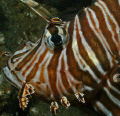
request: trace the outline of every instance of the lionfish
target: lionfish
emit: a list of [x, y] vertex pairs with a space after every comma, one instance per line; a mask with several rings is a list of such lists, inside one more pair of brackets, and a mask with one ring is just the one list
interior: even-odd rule
[[50, 13], [36, 2], [31, 0], [21, 0], [25, 3], [48, 22], [43, 35], [44, 36], [35, 43], [28, 41], [23, 44], [9, 59], [7, 65], [3, 70], [6, 76], [6, 79], [10, 82], [15, 86], [20, 89], [19, 95], [18, 96], [19, 100], [19, 104], [22, 109], [26, 108], [32, 94], [34, 94], [45, 100], [52, 102], [50, 108], [51, 112], [56, 116], [56, 111], [59, 107], [57, 102], [61, 102], [64, 107], [67, 108], [73, 103], [80, 101], [79, 103], [90, 103], [96, 111], [103, 115], [110, 116], [120, 116], [120, 63], [119, 65], [120, 57], [120, 0], [99, 0], [94, 3], [91, 7], [84, 8], [75, 16], [73, 20], [64, 22], [57, 17], [53, 17]]

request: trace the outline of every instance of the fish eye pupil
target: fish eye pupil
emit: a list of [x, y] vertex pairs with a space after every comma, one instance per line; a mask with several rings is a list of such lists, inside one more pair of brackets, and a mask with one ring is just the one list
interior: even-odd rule
[[57, 34], [53, 34], [51, 38], [51, 41], [57, 46], [62, 44], [62, 40], [61, 36]]
[[66, 30], [65, 29], [64, 24], [63, 26], [61, 25], [51, 25], [49, 24], [46, 29], [43, 38], [44, 36], [44, 40], [46, 47], [47, 47], [51, 50], [55, 51], [59, 50], [57, 51], [61, 50], [66, 47], [67, 43], [68, 45], [69, 36]]

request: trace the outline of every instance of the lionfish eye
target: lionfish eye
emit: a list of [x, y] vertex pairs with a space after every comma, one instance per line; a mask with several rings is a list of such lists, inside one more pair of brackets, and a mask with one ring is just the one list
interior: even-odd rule
[[54, 46], [58, 46], [62, 44], [62, 39], [60, 35], [54, 34], [53, 34], [51, 38], [51, 41], [56, 45]]
[[44, 35], [44, 40], [47, 47], [52, 50], [61, 49], [65, 48], [68, 43], [69, 37], [68, 33], [67, 32], [64, 27], [62, 27], [58, 25], [59, 26], [53, 25], [49, 25], [46, 29]]
[[51, 40], [54, 44], [56, 46], [60, 46], [62, 43], [62, 38], [58, 33], [58, 29], [59, 28], [55, 27], [54, 31], [51, 36]]

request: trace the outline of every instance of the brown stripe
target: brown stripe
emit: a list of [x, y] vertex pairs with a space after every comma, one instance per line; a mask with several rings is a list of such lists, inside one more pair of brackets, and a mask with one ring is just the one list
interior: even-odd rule
[[[99, 79], [100, 77], [101, 79], [102, 75], [98, 70], [92, 61], [89, 57], [87, 51], [86, 52], [85, 47], [82, 42], [81, 39], [78, 28], [78, 26], [76, 23], [76, 29], [77, 27], [76, 32], [77, 30], [77, 33], [76, 37], [77, 35], [77, 40], [79, 52], [80, 53], [82, 57], [85, 61], [90, 67], [93, 72], [94, 72]], [[89, 28], [87, 28], [89, 26], [86, 26], [86, 27], [85, 33], [89, 33], [87, 31], [87, 29], [89, 30]], [[90, 79], [92, 83], [93, 80]], [[80, 22], [83, 23], [85, 22], [82, 20], [84, 22]], [[89, 35], [88, 37], [90, 38]], [[95, 80], [94, 82], [96, 83]], [[85, 21], [86, 24], [85, 25], [87, 24]], [[83, 12], [82, 11], [82, 13], [83, 13]], [[85, 18], [85, 17], [84, 16], [84, 18]], [[84, 33], [83, 32], [83, 34], [84, 34]], [[93, 76], [93, 75], [92, 74], [92, 76]]]
[[[117, 59], [119, 60], [119, 48], [120, 50], [119, 46], [120, 48], [119, 36], [118, 32], [116, 32], [120, 30], [116, 30], [116, 26], [114, 22], [113, 23], [113, 19], [111, 19], [109, 15], [106, 13], [106, 14], [108, 18], [108, 20], [111, 26], [112, 30], [113, 34], [114, 32], [114, 37], [118, 44], [117, 50], [115, 51], [114, 49], [114, 54], [115, 54]], [[119, 25], [117, 19], [116, 21], [119, 27]], [[102, 4], [101, 5], [102, 7]], [[104, 8], [104, 7], [103, 6], [103, 8]], [[108, 9], [109, 9], [109, 8], [108, 7]], [[120, 10], [119, 9], [119, 11], [120, 11]], [[114, 17], [114, 16], [113, 15], [113, 17]], [[113, 43], [112, 42], [112, 44], [113, 44]]]
[[[15, 71], [10, 72], [13, 73], [16, 78], [19, 82], [22, 82], [19, 78], [17, 74], [16, 75]], [[10, 67], [8, 62], [7, 61], [7, 65], [9, 69], [9, 71], [11, 71]], [[7, 77], [7, 76], [6, 75], [6, 77]], [[24, 81], [24, 80], [23, 79], [23, 81]], [[16, 85], [16, 84], [15, 83], [15, 85]]]
[[[41, 72], [39, 76], [39, 81], [43, 83], [45, 83], [45, 70], [46, 70], [48, 69], [44, 67], [47, 62], [48, 58], [47, 59], [41, 66], [41, 67], [40, 71], [41, 69], [40, 73]], [[47, 54], [48, 51], [47, 50], [45, 54]], [[45, 58], [40, 58], [42, 59], [46, 58], [44, 57]], [[39, 71], [39, 70], [38, 69], [38, 71]]]
[[[40, 63], [42, 62], [45, 57], [46, 53], [47, 55], [48, 49], [46, 49], [44, 53], [40, 56], [38, 62], [36, 63], [35, 64], [33, 68], [27, 76], [26, 79], [27, 83], [28, 82], [35, 77], [36, 74], [39, 68]], [[31, 63], [34, 64], [35, 60], [34, 62]], [[41, 78], [45, 78], [43, 77], [45, 76], [41, 77]]]
[[[110, 28], [106, 26], [108, 25], [106, 24], [104, 16], [102, 12], [99, 7], [95, 6], [91, 8], [93, 9], [92, 10], [96, 13], [96, 18], [98, 19], [99, 23], [99, 28], [104, 36], [111, 49], [112, 53], [115, 54], [117, 59], [119, 58], [119, 55], [118, 50], [112, 38], [112, 35], [108, 28]], [[110, 17], [106, 14], [108, 17], [110, 22], [109, 23], [110, 23], [112, 27], [116, 25], [111, 21], [110, 21]], [[115, 26], [114, 28], [114, 33], [115, 31]], [[117, 37], [115, 36], [115, 38], [119, 38]]]
[[23, 81], [19, 79], [21, 77], [17, 77], [19, 76], [15, 73], [15, 71], [12, 72], [16, 78], [19, 82], [23, 82], [24, 80]]
[[39, 43], [28, 55], [18, 64], [16, 68], [18, 69], [16, 70], [21, 70], [22, 66], [23, 68], [25, 64], [28, 63], [37, 51], [39, 48], [42, 42], [42, 39]]
[[[82, 15], [82, 17], [80, 13], [79, 16], [81, 18], [79, 18], [81, 26], [81, 30], [83, 33], [83, 35], [89, 45], [94, 53], [95, 53], [96, 56], [99, 61], [99, 63], [103, 64], [102, 65], [102, 67], [104, 71], [108, 71], [110, 68], [110, 63], [107, 56], [105, 49], [104, 50], [103, 46], [98, 38], [94, 33], [92, 29], [90, 28], [87, 17], [86, 18], [86, 14], [84, 10], [83, 9]], [[99, 72], [94, 65], [90, 60], [88, 55], [86, 56], [84, 52], [84, 51], [81, 50], [80, 45], [79, 49], [80, 48], [79, 50], [83, 52], [83, 54], [82, 52], [84, 58], [88, 64], [91, 68], [93, 71], [94, 69], [95, 74], [99, 76], [100, 73]]]
[[[110, 94], [111, 92], [113, 96], [114, 95], [119, 101], [120, 99], [120, 94], [116, 93], [113, 89], [110, 88], [108, 84], [106, 85], [108, 89], [109, 87]], [[117, 89], [115, 86], [114, 87]], [[119, 88], [119, 90], [120, 90], [120, 89]]]
[[[46, 97], [49, 98], [51, 94], [51, 92], [50, 89], [48, 88], [48, 85], [44, 84], [44, 86], [46, 86], [44, 89], [47, 89], [45, 90], [46, 92], [44, 95], [42, 91], [43, 90], [43, 85], [40, 85], [40, 84], [43, 84], [43, 83], [40, 82], [40, 81], [37, 81], [36, 83], [32, 82], [30, 84], [34, 86], [36, 92], [34, 93], [36, 95], [37, 94], [37, 96], [39, 96], [39, 97], [44, 97], [44, 100]], [[36, 91], [36, 89], [38, 89], [38, 91]], [[37, 92], [37, 93], [36, 93]], [[47, 95], [47, 96], [46, 96]]]
[[[39, 81], [43, 83], [45, 83], [45, 78], [44, 74], [45, 70], [48, 70], [42, 67], [41, 68], [41, 72], [39, 76]], [[43, 64], [46, 64], [47, 60], [46, 62]]]
[[27, 50], [27, 51], [20, 53], [16, 55], [13, 55], [12, 59], [11, 57], [11, 63], [15, 63], [13, 60], [16, 58], [20, 57], [27, 53], [27, 52], [31, 50]]
[[120, 7], [118, 3], [118, 0], [107, 0], [103, 3], [106, 3], [106, 5], [109, 9], [112, 14], [113, 14], [119, 25], [120, 28]]
[[[85, 61], [90, 67], [92, 71], [94, 72], [98, 78], [101, 78], [102, 77], [102, 74], [98, 71], [98, 69], [96, 68], [95, 64], [92, 62], [92, 60], [89, 58], [89, 56], [86, 50], [85, 50], [85, 46], [83, 45], [82, 40], [81, 40], [82, 38], [80, 37], [80, 34], [79, 34], [78, 24], [76, 24], [76, 31], [77, 31], [76, 39], [77, 37], [78, 49], [79, 49], [79, 51], [82, 57]], [[83, 31], [86, 31], [87, 34], [87, 29], [89, 30], [89, 28], [87, 28], [88, 26], [86, 26], [86, 30]], [[92, 78], [90, 79], [92, 81], [94, 80]], [[84, 21], [80, 23], [83, 23]], [[86, 22], [85, 23], [87, 24]], [[89, 36], [88, 36], [90, 38]], [[84, 17], [85, 18], [85, 17]], [[81, 26], [82, 27], [82, 26]], [[84, 33], [83, 33], [84, 34]], [[84, 35], [83, 35], [84, 36]], [[93, 41], [92, 41], [93, 42]], [[93, 75], [92, 75], [93, 76]], [[92, 79], [92, 80], [91, 79]], [[95, 82], [94, 83], [95, 83]]]
[[[34, 65], [41, 51], [39, 51], [36, 55], [34, 59], [25, 69], [22, 73], [23, 76], [25, 76], [25, 75], [32, 65]], [[41, 60], [45, 55], [47, 51], [43, 51], [45, 52], [43, 56], [41, 54], [40, 58], [41, 56]]]
[[49, 63], [47, 70], [48, 68], [48, 74], [50, 85], [54, 95], [55, 99], [58, 99], [59, 97], [59, 93], [56, 87], [57, 77], [57, 70], [59, 59], [61, 53], [59, 50], [58, 52], [54, 52], [54, 54], [50, 62], [50, 65]]
[[62, 94], [64, 94], [65, 97], [66, 95], [62, 92], [64, 92], [61, 85], [60, 81], [58, 81], [58, 87], [60, 90]]
[[[39, 93], [41, 93], [42, 90], [40, 86], [38, 85], [40, 84], [32, 83], [31, 82], [32, 86], [33, 86], [40, 91]], [[41, 94], [39, 94], [39, 95], [40, 95]]]
[[[70, 26], [69, 24], [68, 32], [70, 35], [70, 40], [68, 45], [66, 51], [67, 58], [68, 70], [73, 77], [78, 80], [83, 82], [84, 84], [88, 86], [95, 87], [96, 85], [95, 79], [94, 81], [93, 78], [88, 71], [85, 72], [80, 69], [76, 60], [73, 53], [72, 46], [72, 39], [75, 39], [71, 37], [73, 37], [74, 22], [74, 21], [75, 20], [71, 21]], [[78, 46], [81, 46], [81, 42], [78, 41], [79, 39], [80, 41], [80, 36], [77, 37], [78, 44]], [[81, 47], [81, 49], [84, 49], [84, 47]]]
[[113, 113], [113, 116], [119, 116], [120, 112], [120, 110], [118, 106], [111, 101], [111, 100], [106, 93], [106, 92], [103, 91], [101, 95], [101, 91], [98, 96], [97, 94], [98, 97], [99, 95], [99, 100], [109, 111]]
[[50, 98], [51, 92], [47, 84], [46, 87], [46, 92], [47, 98]]
[[60, 71], [61, 75], [62, 82], [67, 92], [71, 93], [72, 95], [74, 93], [70, 86], [70, 85], [67, 79], [68, 77], [67, 73], [66, 75], [65, 64], [63, 58], [62, 56], [62, 60], [61, 64], [62, 62], [61, 69], [61, 73]]

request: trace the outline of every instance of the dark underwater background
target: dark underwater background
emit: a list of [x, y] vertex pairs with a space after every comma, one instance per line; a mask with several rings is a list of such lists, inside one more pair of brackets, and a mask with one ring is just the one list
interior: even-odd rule
[[[28, 106], [25, 111], [19, 108], [19, 102], [17, 97], [19, 92], [18, 89], [13, 86], [4, 79], [4, 74], [2, 73], [2, 69], [6, 64], [8, 57], [6, 56], [2, 57], [4, 52], [10, 52], [8, 53], [13, 54], [21, 44], [25, 38], [27, 36], [29, 40], [30, 41], [34, 42], [41, 38], [43, 32], [46, 25], [46, 21], [39, 16], [26, 5], [19, 0], [0, 0], [0, 116], [52, 116], [52, 115], [49, 108], [50, 108], [50, 104], [46, 103], [42, 101], [38, 98], [33, 96], [28, 105]], [[80, 9], [84, 7], [90, 6], [97, 0], [35, 0], [39, 3], [49, 11], [53, 16], [57, 16], [66, 21], [71, 20]], [[67, 109], [63, 108], [60, 104], [59, 106], [59, 110], [57, 112], [57, 116], [97, 116], [99, 115], [95, 113], [92, 108], [90, 108], [82, 107], [78, 105], [75, 107], [72, 106]]]

